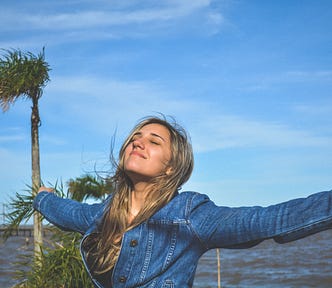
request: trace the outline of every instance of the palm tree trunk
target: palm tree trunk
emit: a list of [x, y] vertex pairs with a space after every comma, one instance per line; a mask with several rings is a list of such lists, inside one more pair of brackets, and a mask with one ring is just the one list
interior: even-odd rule
[[[33, 195], [36, 195], [39, 188], [41, 184], [40, 167], [39, 139], [39, 129], [40, 121], [38, 105], [38, 97], [32, 97], [33, 102], [31, 118], [31, 144], [32, 166], [32, 191]], [[34, 247], [35, 257], [39, 256], [41, 251], [40, 247], [42, 243], [42, 228], [41, 217], [39, 213], [35, 212], [33, 217], [34, 221], [33, 226], [34, 224]]]

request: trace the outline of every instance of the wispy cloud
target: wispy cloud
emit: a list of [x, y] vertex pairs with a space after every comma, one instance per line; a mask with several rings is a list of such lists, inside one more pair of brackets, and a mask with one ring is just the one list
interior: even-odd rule
[[14, 180], [17, 176], [18, 175], [25, 175], [27, 179], [28, 178], [30, 174], [30, 166], [31, 168], [30, 160], [30, 156], [28, 153], [9, 150], [10, 149], [5, 149], [0, 147], [0, 156], [1, 162], [0, 169], [0, 173], [4, 179], [10, 180]]
[[[309, 127], [301, 129], [296, 128], [278, 120], [260, 121], [256, 119], [228, 113], [214, 108], [212, 104], [202, 99], [187, 99], [158, 83], [110, 81], [106, 79], [87, 77], [75, 77], [73, 78], [60, 78], [54, 79], [54, 86], [50, 87], [49, 93], [51, 94], [49, 101], [50, 107], [62, 107], [66, 113], [75, 115], [75, 122], [92, 128], [96, 131], [113, 131], [118, 124], [120, 129], [133, 124], [138, 118], [154, 112], [162, 112], [183, 119], [193, 119], [187, 125], [191, 132], [196, 152], [202, 152], [235, 147], [316, 147], [332, 145], [332, 138], [325, 136], [320, 136], [318, 131], [312, 132]], [[65, 104], [51, 95], [58, 95], [59, 94], [68, 94]]]
[[292, 70], [294, 71], [289, 71], [285, 73], [285, 79], [288, 79], [292, 81], [300, 81], [298, 82], [309, 81], [313, 82], [320, 81], [330, 81], [331, 84], [332, 82], [332, 70], [316, 70], [310, 71]]
[[[185, 100], [179, 100], [175, 94], [159, 83], [133, 81], [129, 82], [112, 80], [104, 78], [98, 78], [92, 77], [55, 77], [48, 87], [48, 100], [45, 109], [53, 110], [56, 107], [68, 116], [73, 115], [72, 121], [85, 127], [90, 127], [95, 131], [106, 132], [110, 133], [117, 127], [120, 129], [128, 125], [132, 125], [138, 119], [149, 114], [153, 114], [157, 112], [162, 112], [166, 114], [180, 114], [185, 110], [190, 109], [192, 104]], [[58, 117], [54, 113], [50, 113], [44, 112], [47, 117]], [[66, 101], [64, 102], [56, 96], [60, 95], [66, 95]], [[61, 121], [60, 118], [55, 121]], [[159, 111], [162, 107], [163, 111]]]
[[16, 142], [21, 141], [27, 138], [23, 135], [21, 134], [19, 135], [0, 135], [0, 143], [7, 142]]
[[208, 117], [207, 115], [198, 118], [193, 127], [193, 134], [196, 144], [197, 151], [208, 151], [228, 148], [241, 147], [268, 147], [272, 148], [301, 147], [329, 147], [332, 143], [332, 137], [316, 135], [309, 130], [300, 130], [289, 126], [285, 123], [264, 122], [253, 119], [247, 119], [237, 115], [222, 115], [214, 114], [210, 109]]
[[332, 99], [329, 101], [323, 101], [325, 102], [320, 104], [322, 105], [318, 105], [315, 103], [309, 106], [309, 105], [300, 104], [295, 106], [294, 109], [296, 111], [304, 114], [308, 116], [309, 117], [324, 117], [325, 119], [329, 119], [330, 117], [328, 116], [332, 115]]
[[109, 1], [83, 2], [69, 1], [65, 3], [47, 2], [42, 5], [33, 1], [22, 5], [9, 8], [3, 5], [0, 14], [0, 46], [4, 48], [11, 48], [30, 49], [39, 46], [57, 46], [69, 43], [77, 43], [89, 41], [106, 41], [127, 38], [133, 39], [167, 35], [176, 35], [187, 32], [208, 37], [218, 33], [227, 22], [224, 17], [222, 9], [211, 0], [176, 1], [172, 0], [162, 1], [146, 1], [132, 1], [124, 3], [120, 1]]
[[[251, 75], [246, 75], [246, 79], [241, 79], [241, 85], [239, 85], [239, 90], [254, 91], [267, 90], [281, 84], [295, 84], [302, 83], [306, 84], [317, 83], [323, 83], [331, 86], [332, 80], [332, 70], [290, 70], [286, 71], [275, 71], [269, 72], [265, 71], [264, 74], [257, 72]], [[236, 80], [238, 81], [238, 77]]]
[[26, 11], [22, 12], [20, 8], [16, 11], [10, 10], [4, 8], [0, 14], [1, 18], [0, 22], [5, 30], [17, 30], [58, 31], [71, 30], [69, 31], [103, 28], [118, 27], [131, 25], [135, 30], [141, 25], [149, 25], [149, 27], [161, 27], [158, 25], [167, 22], [172, 25], [188, 17], [196, 17], [198, 16], [209, 21], [199, 23], [202, 25], [211, 24], [216, 25], [221, 25], [223, 17], [216, 9], [211, 8], [211, 1], [207, 0], [194, 0], [190, 1], [164, 1], [160, 2], [142, 1], [134, 1], [129, 5], [114, 5], [114, 2], [100, 2], [88, 7], [83, 5], [83, 8], [72, 5], [72, 8], [66, 12], [56, 12], [53, 7], [32, 13], [30, 11], [33, 7], [26, 6]]
[[40, 137], [40, 142], [43, 142], [41, 143], [50, 145], [49, 144], [57, 146], [62, 146], [69, 143], [63, 138], [57, 137], [56, 137], [52, 135], [48, 134], [42, 134]]
[[6, 127], [1, 127], [0, 130], [0, 143], [4, 143], [19, 142], [27, 139], [27, 135], [22, 131], [22, 127], [12, 126], [8, 126]]

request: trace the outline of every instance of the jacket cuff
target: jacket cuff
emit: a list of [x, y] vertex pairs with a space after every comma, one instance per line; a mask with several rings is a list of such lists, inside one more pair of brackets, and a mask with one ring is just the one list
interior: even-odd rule
[[33, 208], [38, 211], [40, 211], [41, 206], [41, 202], [47, 197], [52, 194], [51, 192], [43, 191], [41, 192], [39, 192], [35, 197], [33, 201]]

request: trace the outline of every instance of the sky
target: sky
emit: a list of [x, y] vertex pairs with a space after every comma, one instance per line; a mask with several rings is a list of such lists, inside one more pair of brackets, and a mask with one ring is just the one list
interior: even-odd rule
[[[42, 124], [40, 128], [41, 170], [43, 182], [52, 185], [99, 170], [108, 170], [112, 139], [116, 142], [114, 153], [136, 123], [143, 117], [160, 113], [174, 117], [190, 134], [195, 156], [195, 167], [192, 177], [181, 189], [205, 193], [219, 205], [234, 206], [269, 205], [332, 188], [332, 1], [309, 1], [179, 0], [160, 1], [146, 0], [134, 1], [112, 0], [80, 1], [76, 0], [38, 1], [1, 1], [0, 20], [0, 48], [28, 51], [38, 55], [45, 46], [45, 58], [50, 66], [50, 81], [45, 88], [39, 103]], [[0, 112], [0, 203], [5, 203], [17, 193], [23, 193], [31, 183], [30, 101], [19, 100], [5, 113]]]

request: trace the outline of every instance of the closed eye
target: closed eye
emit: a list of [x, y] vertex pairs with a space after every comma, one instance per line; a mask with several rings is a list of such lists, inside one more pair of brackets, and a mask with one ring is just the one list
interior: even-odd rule
[[150, 144], [151, 143], [155, 145], [160, 145], [160, 143], [156, 141], [152, 140], [150, 140]]

